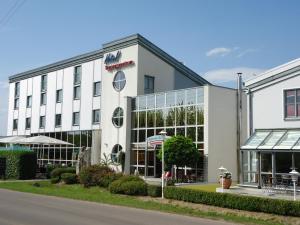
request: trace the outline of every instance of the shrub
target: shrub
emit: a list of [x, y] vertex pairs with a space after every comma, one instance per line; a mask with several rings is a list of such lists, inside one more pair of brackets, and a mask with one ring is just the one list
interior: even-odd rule
[[59, 168], [62, 166], [58, 165], [49, 164], [45, 166], [46, 179], [47, 177], [48, 179], [51, 178], [51, 173], [54, 169]]
[[5, 174], [6, 178], [11, 179], [33, 179], [35, 178], [37, 162], [36, 154], [32, 151], [26, 150], [1, 150], [0, 153], [0, 157], [6, 158], [6, 169]]
[[59, 183], [60, 181], [60, 177], [54, 177], [50, 179], [50, 182], [53, 184]]
[[99, 184], [97, 184], [101, 187], [105, 187], [105, 188], [109, 187], [110, 184], [114, 181], [119, 179], [124, 175], [121, 173], [109, 173], [104, 175], [103, 175], [101, 179], [99, 180]]
[[122, 194], [131, 195], [147, 195], [147, 184], [140, 178], [136, 176], [124, 176], [119, 179], [112, 182], [109, 186], [109, 191], [112, 193]]
[[271, 199], [259, 197], [249, 196], [242, 196], [233, 194], [223, 193], [208, 192], [183, 188], [173, 187], [167, 187], [164, 191], [165, 198], [180, 200], [188, 202], [198, 203], [217, 206], [219, 207], [251, 211], [269, 213], [288, 216], [295, 216], [300, 217], [300, 201], [292, 201], [275, 199]]
[[153, 185], [148, 185], [147, 188], [147, 195], [153, 197], [161, 197], [162, 195], [162, 188], [161, 186]]
[[77, 175], [73, 173], [65, 173], [61, 174], [61, 180], [66, 184], [76, 184], [77, 182]]
[[76, 169], [73, 167], [67, 167], [63, 168], [56, 168], [52, 170], [51, 174], [51, 178], [58, 177], [61, 179], [61, 175], [64, 173], [70, 173], [74, 174], [76, 173]]
[[[87, 187], [96, 186], [100, 185], [102, 178], [108, 174], [113, 174], [114, 172], [112, 169], [107, 166], [103, 165], [93, 165], [82, 169], [79, 174], [79, 179], [80, 183], [84, 185], [84, 187]], [[102, 185], [104, 185], [103, 183]]]

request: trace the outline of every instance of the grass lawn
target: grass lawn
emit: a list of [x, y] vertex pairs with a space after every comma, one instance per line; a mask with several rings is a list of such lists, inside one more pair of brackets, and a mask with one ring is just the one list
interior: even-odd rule
[[282, 225], [283, 223], [261, 219], [256, 218], [239, 216], [238, 214], [232, 214], [223, 212], [209, 211], [201, 211], [190, 207], [171, 204], [163, 203], [151, 200], [146, 201], [133, 196], [129, 196], [112, 194], [105, 189], [97, 187], [94, 187], [87, 189], [79, 185], [54, 185], [47, 181], [42, 181], [38, 182], [35, 182], [40, 184], [40, 188], [33, 185], [32, 186], [33, 182], [0, 182], [0, 188], [13, 190], [17, 191], [33, 193], [54, 196], [69, 198], [74, 199], [90, 201], [109, 204], [138, 208], [150, 210], [157, 210], [159, 211], [206, 218], [216, 219], [239, 223], [242, 224], [251, 224], [274, 225]]

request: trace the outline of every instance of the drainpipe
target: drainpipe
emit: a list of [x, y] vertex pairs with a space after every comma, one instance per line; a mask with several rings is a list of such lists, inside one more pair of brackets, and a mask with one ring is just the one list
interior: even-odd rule
[[238, 183], [240, 183], [242, 179], [241, 178], [242, 175], [241, 170], [241, 153], [240, 155], [241, 139], [242, 121], [242, 73], [238, 72], [240, 73], [237, 73], [238, 78], [237, 79], [237, 144], [237, 170], [238, 174], [237, 179], [238, 177]]

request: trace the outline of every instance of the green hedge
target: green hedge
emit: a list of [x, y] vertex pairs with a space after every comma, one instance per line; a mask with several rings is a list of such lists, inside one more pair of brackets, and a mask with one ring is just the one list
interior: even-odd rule
[[150, 185], [148, 184], [147, 188], [147, 192], [148, 196], [155, 197], [161, 197], [162, 195], [162, 187], [160, 186], [154, 185]]
[[288, 216], [295, 216], [300, 217], [300, 201], [292, 201], [266, 198], [250, 196], [244, 196], [232, 194], [224, 193], [208, 192], [177, 187], [166, 187], [164, 191], [165, 198], [171, 199], [180, 200], [188, 202], [205, 204], [210, 205], [226, 208], [236, 209], [249, 211], [269, 213]]
[[1, 149], [0, 154], [1, 159], [2, 157], [6, 158], [6, 178], [9, 179], [33, 179], [35, 178], [37, 162], [36, 154], [32, 151], [24, 150], [2, 150]]
[[73, 173], [64, 173], [62, 174], [61, 175], [61, 180], [66, 184], [76, 184], [78, 182], [77, 177], [77, 175]]
[[60, 168], [56, 168], [52, 170], [50, 174], [51, 174], [51, 178], [57, 177], [61, 178], [61, 175], [65, 173], [70, 173], [74, 174], [76, 173], [76, 169], [73, 167], [62, 167]]
[[112, 193], [117, 194], [136, 195], [147, 195], [147, 185], [144, 180], [136, 176], [124, 176], [114, 181], [109, 185], [109, 191]]

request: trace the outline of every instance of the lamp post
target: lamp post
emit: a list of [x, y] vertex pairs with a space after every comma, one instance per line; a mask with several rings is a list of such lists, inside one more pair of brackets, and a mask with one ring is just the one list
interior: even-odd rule
[[294, 201], [296, 201], [296, 183], [298, 180], [299, 172], [298, 172], [294, 169], [290, 172], [288, 173], [291, 174], [293, 184], [294, 188]]
[[224, 173], [227, 169], [222, 166], [218, 169], [221, 171], [222, 183], [221, 181], [222, 189], [222, 194], [224, 191]]
[[164, 197], [164, 179], [165, 173], [164, 169], [165, 165], [163, 164], [165, 164], [164, 159], [164, 142], [167, 132], [163, 130], [159, 133], [161, 135], [162, 139], [162, 179], [161, 177], [162, 181], [162, 200]]

